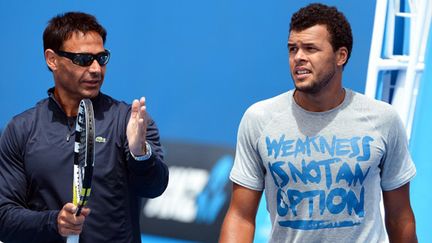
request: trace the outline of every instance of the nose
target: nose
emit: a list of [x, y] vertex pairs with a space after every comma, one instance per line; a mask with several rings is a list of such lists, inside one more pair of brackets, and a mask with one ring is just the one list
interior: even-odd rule
[[305, 54], [301, 48], [299, 48], [295, 54], [294, 56], [294, 60], [296, 61], [300, 61], [305, 60]]
[[92, 63], [89, 67], [89, 72], [93, 74], [101, 73], [102, 69], [102, 68], [99, 63], [95, 60], [94, 59]]

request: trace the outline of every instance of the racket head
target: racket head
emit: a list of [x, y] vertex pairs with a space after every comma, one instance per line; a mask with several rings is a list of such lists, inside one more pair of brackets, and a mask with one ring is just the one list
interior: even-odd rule
[[91, 184], [93, 172], [95, 154], [94, 150], [95, 142], [95, 128], [94, 113], [92, 103], [90, 99], [82, 99], [80, 102], [76, 121], [75, 134], [74, 157], [73, 203], [77, 206], [76, 216], [80, 215], [82, 207], [86, 206], [91, 190]]

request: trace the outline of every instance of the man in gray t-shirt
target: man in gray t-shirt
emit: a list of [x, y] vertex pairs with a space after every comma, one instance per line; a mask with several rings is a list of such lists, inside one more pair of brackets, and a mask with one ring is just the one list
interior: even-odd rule
[[[342, 87], [342, 71], [349, 58], [352, 47], [351, 28], [345, 17], [335, 8], [320, 4], [312, 4], [296, 12], [291, 19], [290, 34], [288, 42], [290, 68], [296, 89], [252, 105], [245, 113], [240, 124], [235, 162], [230, 175], [233, 185], [233, 196], [221, 232], [220, 242], [251, 242], [253, 238], [256, 212], [263, 190], [272, 224], [270, 242], [382, 242], [389, 241], [416, 242], [415, 224], [409, 198], [409, 181], [415, 176], [416, 170], [410, 156], [404, 128], [396, 112], [388, 105]], [[380, 211], [381, 193], [384, 201], [386, 225], [385, 229]]]

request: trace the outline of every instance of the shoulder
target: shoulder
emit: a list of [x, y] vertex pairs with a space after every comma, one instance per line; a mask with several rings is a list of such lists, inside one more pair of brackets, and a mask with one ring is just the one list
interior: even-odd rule
[[125, 120], [127, 120], [130, 113], [131, 105], [123, 101], [118, 100], [108, 95], [100, 93], [102, 94], [95, 100], [94, 101], [93, 105], [95, 110], [95, 115], [97, 114], [102, 115], [103, 119], [106, 120], [114, 120], [122, 123], [127, 121]]
[[274, 97], [257, 102], [250, 106], [245, 112], [241, 120], [239, 128], [239, 134], [246, 133], [253, 137], [258, 138], [270, 123], [278, 117], [289, 112], [289, 109], [291, 109], [292, 91], [288, 91]]
[[374, 98], [367, 96], [366, 95], [355, 91], [351, 91], [352, 93], [352, 97], [353, 103], [354, 101], [357, 106], [363, 106], [364, 108], [368, 107], [373, 106], [374, 109], [383, 110], [393, 110], [392, 106], [389, 104], [383, 101], [374, 99]]
[[32, 107], [16, 115], [11, 119], [10, 123], [14, 124], [23, 125], [26, 127], [29, 127], [29, 125], [37, 120], [36, 117], [38, 114], [42, 114], [47, 111], [48, 111], [49, 107], [49, 98], [46, 98], [39, 101]]
[[38, 117], [45, 116], [46, 118], [46, 113], [48, 109], [49, 98], [45, 98], [36, 103], [34, 106], [12, 117], [6, 126], [4, 131], [2, 134], [9, 136], [9, 139], [26, 140], [30, 134], [33, 128], [37, 125], [39, 121]]
[[268, 99], [262, 100], [253, 104], [245, 111], [244, 117], [248, 118], [259, 119], [265, 119], [267, 120], [272, 117], [276, 116], [285, 111], [290, 107], [292, 91], [288, 91], [286, 92]]
[[397, 112], [393, 106], [383, 101], [377, 100], [360, 93], [352, 91], [352, 99], [351, 108], [358, 111], [363, 113], [366, 115], [373, 115], [381, 117], [383, 119], [394, 119], [399, 117]]
[[122, 131], [125, 127], [129, 118], [130, 114], [130, 105], [123, 101], [118, 100], [108, 95], [102, 93], [93, 101], [93, 105], [95, 112], [95, 118], [101, 122], [100, 126], [113, 127], [111, 126], [118, 127]]
[[99, 108], [106, 109], [127, 110], [130, 108], [130, 105], [127, 103], [123, 101], [118, 100], [108, 95], [101, 93], [101, 94], [97, 101], [96, 101], [101, 107]]
[[400, 117], [398, 113], [395, 108], [391, 105], [383, 101], [376, 100], [361, 93], [353, 92], [352, 99], [349, 105], [349, 109], [348, 109], [353, 117], [357, 117], [361, 120], [369, 124], [376, 129], [378, 129], [386, 133], [390, 132], [392, 129], [399, 128], [397, 129], [403, 128], [402, 122]]

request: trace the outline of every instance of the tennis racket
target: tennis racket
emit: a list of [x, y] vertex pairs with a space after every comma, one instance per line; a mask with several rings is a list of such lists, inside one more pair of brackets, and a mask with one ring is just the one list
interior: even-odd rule
[[[90, 99], [83, 99], [80, 101], [76, 123], [75, 133], [74, 154], [73, 190], [73, 202], [77, 207], [76, 216], [79, 216], [83, 207], [87, 204], [91, 190], [91, 183], [92, 179], [95, 156], [94, 148], [95, 144], [95, 125], [93, 107]], [[67, 237], [67, 243], [79, 243], [79, 235], [72, 235]]]

